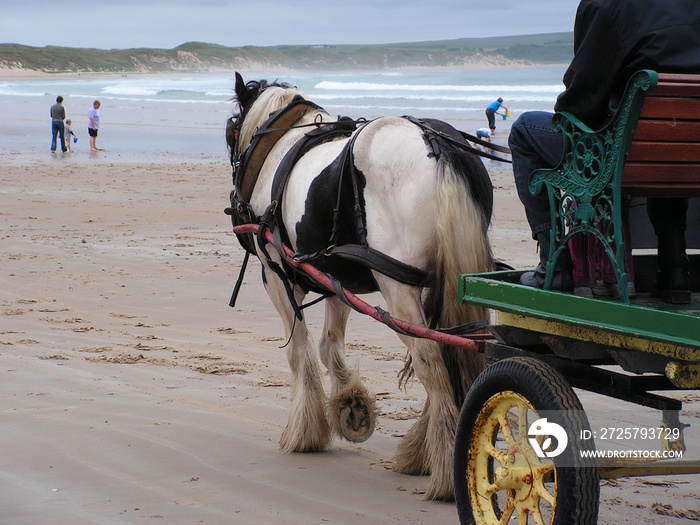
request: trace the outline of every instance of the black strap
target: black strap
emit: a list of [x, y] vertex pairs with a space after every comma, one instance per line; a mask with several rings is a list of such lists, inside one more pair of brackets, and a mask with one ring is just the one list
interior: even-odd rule
[[[438, 136], [442, 139], [461, 149], [482, 157], [502, 162], [511, 163], [511, 161], [482, 151], [468, 143], [466, 140], [459, 140], [436, 128], [425, 121], [411, 116], [406, 115], [402, 117], [418, 126], [425, 131], [429, 132]], [[467, 133], [455, 129], [454, 131], [460, 135], [464, 139], [468, 139], [487, 148], [497, 151], [509, 154], [511, 153], [509, 148], [487, 142]]]
[[353, 152], [355, 141], [365, 126], [361, 126], [351, 137], [344, 147], [341, 153], [340, 174], [338, 182], [336, 206], [334, 209], [333, 226], [329, 246], [335, 246], [336, 244], [340, 221], [340, 208], [342, 200], [343, 181], [346, 176], [350, 177], [352, 183], [354, 203], [353, 210], [356, 230], [359, 239], [362, 244], [366, 244], [366, 231], [362, 209], [360, 203], [360, 194], [357, 182], [357, 177], [355, 169]]
[[[243, 154], [240, 166], [236, 171], [234, 184], [244, 201], [249, 201], [262, 166], [269, 153], [276, 143], [288, 130], [296, 122], [310, 110], [321, 110], [321, 108], [313, 102], [305, 99], [297, 94], [287, 106], [271, 114], [254, 135], [250, 143]], [[270, 129], [269, 133], [264, 131]]]
[[468, 334], [484, 329], [489, 326], [488, 320], [481, 320], [470, 323], [453, 327], [448, 328], [436, 329], [435, 330], [442, 333], [450, 335], [464, 335]]
[[297, 161], [309, 151], [320, 144], [333, 140], [339, 137], [348, 137], [355, 129], [353, 121], [350, 121], [352, 127], [348, 126], [348, 121], [339, 120], [339, 121], [321, 126], [305, 134], [303, 138], [295, 143], [293, 147], [286, 153], [276, 171], [273, 181], [271, 192], [271, 199], [281, 204], [284, 191], [285, 191], [288, 179]]
[[457, 130], [464, 138], [483, 146], [493, 150], [508, 154], [511, 154], [511, 150], [507, 147], [492, 143], [481, 139], [477, 137], [462, 131]]
[[387, 311], [378, 306], [374, 307], [382, 322], [384, 324], [390, 328], [398, 334], [413, 337], [418, 337], [402, 329], [394, 322], [392, 317]]
[[419, 269], [402, 262], [366, 245], [346, 244], [341, 246], [337, 246], [331, 249], [330, 254], [335, 255], [344, 259], [359, 263], [377, 271], [399, 282], [415, 286], [426, 287], [429, 283], [429, 274]]
[[244, 258], [238, 278], [235, 284], [229, 304], [230, 307], [235, 307], [238, 295], [240, 291], [250, 255], [250, 251], [246, 250], [245, 253]]

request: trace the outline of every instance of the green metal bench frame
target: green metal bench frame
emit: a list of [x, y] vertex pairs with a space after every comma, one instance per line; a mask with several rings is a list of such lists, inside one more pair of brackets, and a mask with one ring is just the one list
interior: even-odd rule
[[622, 172], [647, 92], [658, 83], [658, 74], [650, 69], [636, 72], [629, 80], [620, 105], [613, 119], [599, 131], [593, 131], [572, 114], [564, 112], [556, 113], [552, 120], [554, 130], [563, 133], [564, 143], [564, 153], [558, 166], [552, 169], [540, 169], [532, 173], [529, 180], [530, 192], [537, 194], [546, 188], [549, 198], [551, 214], [550, 252], [546, 268], [545, 289], [550, 289], [557, 260], [572, 236], [581, 233], [595, 235], [601, 242], [615, 272], [622, 302], [629, 304], [628, 279], [624, 264], [625, 246], [622, 235]]

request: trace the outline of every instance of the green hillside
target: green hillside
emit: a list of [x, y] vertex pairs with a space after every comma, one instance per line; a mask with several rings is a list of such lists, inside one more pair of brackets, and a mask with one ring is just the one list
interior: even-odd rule
[[470, 38], [440, 41], [373, 45], [342, 45], [246, 47], [231, 48], [214, 44], [190, 42], [169, 50], [141, 48], [108, 50], [49, 46], [45, 47], [33, 47], [16, 44], [0, 44], [0, 68], [17, 68], [54, 73], [65, 72], [158, 72], [248, 69], [259, 67], [301, 70], [318, 69], [331, 69], [342, 70], [368, 68], [381, 69], [416, 67], [456, 67], [472, 64], [505, 64], [515, 62], [530, 64], [565, 63], [571, 60], [573, 53], [573, 33], [554, 33], [548, 34], [484, 38]]

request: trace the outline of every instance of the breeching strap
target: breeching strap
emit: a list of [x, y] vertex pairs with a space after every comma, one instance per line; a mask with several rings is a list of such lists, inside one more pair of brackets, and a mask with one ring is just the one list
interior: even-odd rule
[[[308, 263], [298, 262], [294, 259], [294, 252], [285, 245], [276, 248], [284, 251], [286, 263], [304, 272], [326, 289], [337, 294], [342, 300], [356, 310], [369, 316], [382, 323], [387, 325], [386, 318], [390, 319], [391, 323], [400, 329], [402, 334], [425, 339], [429, 339], [444, 344], [463, 348], [474, 351], [480, 351], [480, 346], [477, 341], [493, 337], [489, 334], [474, 334], [468, 337], [445, 333], [425, 327], [412, 324], [389, 316], [378, 308], [369, 305], [347, 290], [334, 287], [332, 280], [327, 275]], [[244, 224], [234, 227], [234, 233], [238, 234], [251, 233], [256, 233], [260, 227], [256, 224]], [[268, 242], [274, 245], [274, 236], [268, 229], [264, 234]], [[476, 325], [475, 329], [484, 327], [480, 325]]]
[[[422, 120], [414, 117], [405, 115], [403, 117], [424, 130], [439, 136], [444, 140], [464, 151], [468, 151], [482, 157], [506, 163], [512, 163], [512, 161], [480, 150], [474, 147], [468, 143], [456, 140], [440, 130], [436, 130], [433, 126]], [[487, 142], [477, 137], [462, 131], [455, 130], [463, 139], [468, 140], [494, 151], [498, 151], [503, 153], [510, 154], [511, 152], [509, 148]]]

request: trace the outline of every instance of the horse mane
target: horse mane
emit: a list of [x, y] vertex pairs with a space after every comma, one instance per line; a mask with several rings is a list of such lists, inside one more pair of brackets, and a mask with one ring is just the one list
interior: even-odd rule
[[249, 81], [246, 85], [246, 101], [238, 100], [246, 110], [240, 133], [240, 150], [243, 151], [249, 145], [256, 130], [272, 113], [288, 105], [295, 96], [300, 93], [297, 88], [283, 82], [268, 83], [265, 79], [258, 81]]

